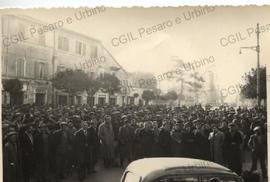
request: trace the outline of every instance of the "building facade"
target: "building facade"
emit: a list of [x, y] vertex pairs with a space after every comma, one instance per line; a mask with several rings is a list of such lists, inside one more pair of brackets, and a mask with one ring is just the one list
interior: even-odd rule
[[[4, 15], [1, 17], [2, 33], [2, 56], [1, 60], [2, 72], [2, 82], [8, 79], [18, 79], [23, 82], [23, 86], [22, 103], [26, 104], [29, 103], [34, 103], [41, 104], [50, 103], [52, 94], [52, 88], [50, 80], [50, 76], [48, 76], [52, 74], [52, 65], [51, 63], [53, 55], [53, 51], [52, 47], [48, 45], [44, 36], [44, 35], [32, 37], [30, 40], [29, 35], [27, 28], [34, 24], [37, 26], [41, 26], [42, 25], [29, 19], [23, 18], [11, 15]], [[3, 104], [8, 104], [10, 100], [10, 95], [2, 90], [2, 98]]]
[[[128, 89], [122, 84], [121, 92], [116, 93], [109, 98], [109, 94], [102, 92], [102, 90], [97, 91], [94, 95], [90, 96], [85, 92], [79, 93], [73, 98], [68, 94], [63, 91], [53, 88], [51, 80], [57, 72], [67, 69], [81, 69], [86, 73], [94, 77], [98, 77], [105, 73], [109, 73], [114, 75], [123, 83], [128, 81], [128, 74], [114, 58], [108, 50], [104, 47], [100, 41], [88, 36], [69, 30], [62, 28], [57, 28], [43, 32], [34, 33], [34, 30], [44, 30], [44, 25], [49, 25], [26, 16], [4, 15], [1, 16], [2, 34], [2, 82], [8, 79], [12, 79], [17, 78], [23, 82], [22, 104], [59, 104], [63, 105], [70, 104], [103, 104], [108, 103], [121, 105], [129, 103], [130, 92], [124, 92]], [[10, 100], [10, 95], [2, 89], [2, 96], [3, 104], [8, 104]]]

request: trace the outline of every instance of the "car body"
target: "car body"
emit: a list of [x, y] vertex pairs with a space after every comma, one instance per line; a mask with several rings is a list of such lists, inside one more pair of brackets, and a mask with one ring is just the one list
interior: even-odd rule
[[129, 164], [122, 176], [121, 182], [213, 182], [243, 182], [242, 178], [233, 172], [229, 169], [221, 165], [209, 161], [196, 159], [184, 158], [146, 158], [137, 160]]

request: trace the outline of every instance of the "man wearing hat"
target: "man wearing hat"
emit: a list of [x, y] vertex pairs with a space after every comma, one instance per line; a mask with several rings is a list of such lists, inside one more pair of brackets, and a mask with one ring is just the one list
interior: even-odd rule
[[193, 133], [195, 138], [195, 150], [196, 150], [195, 154], [196, 158], [200, 159], [209, 160], [210, 158], [210, 148], [209, 139], [208, 141], [209, 134], [207, 130], [206, 132], [204, 125], [204, 121], [202, 120], [197, 119], [194, 121], [196, 121], [194, 125], [195, 125], [196, 128], [195, 128]]
[[23, 126], [19, 128], [18, 138], [19, 142], [19, 146], [21, 150], [22, 159], [22, 163], [23, 175], [24, 182], [29, 182], [30, 180], [30, 178], [33, 174], [33, 168], [35, 164], [34, 165], [33, 154], [33, 130], [34, 132], [33, 125], [30, 123], [28, 123]]
[[68, 134], [68, 124], [64, 121], [60, 123], [60, 129], [55, 131], [53, 134], [52, 146], [54, 157], [56, 164], [56, 180], [58, 180], [63, 179], [67, 169], [67, 158], [68, 148], [70, 144], [70, 138]]
[[99, 140], [97, 130], [97, 124], [95, 119], [91, 119], [93, 120], [90, 120], [88, 130], [88, 142], [90, 153], [90, 160], [88, 165], [88, 169], [91, 173], [95, 173], [95, 165], [97, 164], [99, 149]]
[[191, 129], [192, 125], [190, 122], [186, 122], [184, 125], [184, 130], [182, 136], [182, 147], [183, 145], [182, 151], [183, 157], [195, 157], [195, 151], [196, 153], [195, 148], [196, 148], [195, 143], [195, 136]]
[[104, 118], [104, 122], [100, 124], [98, 132], [98, 135], [100, 139], [102, 147], [103, 157], [104, 163], [104, 167], [111, 167], [113, 164], [115, 155], [114, 152], [114, 133], [113, 128], [111, 122], [111, 116], [107, 115], [105, 115]]
[[172, 152], [171, 151], [171, 145], [172, 141], [170, 133], [170, 129], [171, 127], [169, 122], [165, 122], [161, 128], [158, 136], [158, 140], [159, 154], [160, 157], [170, 157]]
[[267, 174], [266, 172], [265, 157], [267, 154], [267, 148], [266, 150], [267, 144], [267, 140], [266, 135], [263, 135], [259, 126], [256, 126], [253, 131], [255, 131], [254, 132], [253, 136], [252, 134], [248, 142], [248, 146], [249, 146], [252, 152], [252, 166], [250, 170], [252, 172], [255, 170], [257, 170], [257, 162], [259, 159], [262, 172], [262, 175], [265, 179]]
[[21, 163], [20, 152], [17, 143], [17, 133], [14, 131], [10, 131], [6, 136], [6, 143], [3, 148], [3, 181], [8, 182], [21, 182], [22, 180], [22, 172]]
[[78, 170], [78, 177], [80, 181], [83, 181], [86, 177], [87, 167], [87, 163], [89, 160], [89, 155], [88, 136], [88, 126], [87, 122], [83, 121], [81, 123], [81, 128], [77, 131], [74, 133], [75, 137], [74, 147], [76, 158]]
[[121, 117], [122, 121], [125, 124], [119, 128], [118, 138], [119, 142], [119, 146], [120, 162], [120, 166], [123, 167], [124, 160], [127, 159], [128, 164], [130, 161], [131, 163], [131, 146], [133, 141], [134, 135], [133, 131], [130, 125], [130, 121], [128, 119], [125, 115]]
[[224, 147], [229, 150], [227, 150], [228, 154], [227, 153], [227, 158], [228, 168], [235, 172], [239, 175], [241, 175], [242, 170], [242, 166], [241, 153], [240, 146], [242, 143], [242, 137], [240, 133], [237, 129], [235, 123], [231, 122], [229, 125], [229, 131], [226, 135], [225, 133]]
[[153, 153], [153, 148], [155, 139], [154, 138], [154, 133], [151, 128], [152, 126], [150, 125], [152, 125], [151, 121], [147, 121], [145, 122], [144, 123], [144, 127], [140, 130], [139, 135], [139, 137], [140, 141], [139, 141], [141, 146], [140, 151], [141, 149], [140, 153], [142, 156], [140, 157], [152, 157]]
[[48, 180], [49, 160], [47, 160], [51, 157], [49, 156], [50, 152], [49, 143], [50, 134], [48, 130], [47, 125], [43, 122], [42, 121], [39, 125], [38, 129], [33, 133], [34, 143], [34, 158], [36, 165], [35, 167], [37, 172], [36, 174], [38, 179], [39, 180], [43, 182]]
[[223, 132], [221, 132], [218, 128], [216, 124], [213, 124], [212, 127], [213, 131], [209, 134], [210, 147], [211, 155], [211, 159], [212, 161], [220, 164], [223, 165], [223, 146], [225, 137]]
[[172, 144], [172, 153], [174, 157], [181, 157], [182, 155], [182, 127], [183, 129], [182, 124], [182, 122], [178, 121], [177, 121], [173, 128], [171, 132]]

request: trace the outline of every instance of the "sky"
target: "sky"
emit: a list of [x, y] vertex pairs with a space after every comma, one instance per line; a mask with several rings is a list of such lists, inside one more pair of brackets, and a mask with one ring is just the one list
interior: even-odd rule
[[71, 6], [75, 7], [84, 6], [93, 6], [104, 5], [116, 7], [126, 6], [130, 7], [131, 6], [138, 6], [138, 5], [147, 7], [155, 5], [156, 6], [167, 6], [192, 5], [194, 6], [201, 5], [246, 5], [255, 4], [260, 5], [269, 4], [270, 2], [269, 0], [237, 0], [239, 1], [231, 0], [191, 0], [187, 1], [175, 0], [165, 0], [167, 1], [159, 0], [135, 0], [137, 1], [131, 0], [100, 0], [96, 1], [92, 0], [91, 1], [87, 0], [78, 0], [74, 1], [70, 0], [45, 0], [47, 1], [41, 0], [37, 0], [33, 1], [27, 0], [14, 0], [12, 1], [0, 1], [0, 7], [40, 7], [40, 6], [45, 7], [59, 7], [66, 6], [64, 7]]
[[[270, 58], [270, 7], [264, 6], [260, 7], [252, 6], [248, 7], [217, 7], [213, 10], [202, 14], [189, 20], [185, 19], [184, 15], [187, 17], [189, 13], [200, 9], [195, 7], [161, 8], [106, 8], [106, 10], [96, 15], [81, 20], [75, 21], [71, 24], [65, 24], [64, 27], [100, 40], [122, 66], [129, 72], [151, 72], [158, 75], [174, 69], [174, 64], [173, 59], [180, 59], [186, 62], [193, 62], [208, 58], [212, 56], [215, 60], [213, 63], [197, 68], [197, 72], [204, 73], [210, 70], [215, 73], [215, 80], [220, 88], [226, 88], [242, 81], [242, 76], [252, 68], [256, 66], [257, 57], [255, 51], [249, 50], [244, 50], [239, 55], [239, 48], [245, 46], [256, 46], [256, 37], [255, 33], [248, 34], [248, 30], [251, 32], [256, 23], [260, 23], [262, 32], [260, 36], [261, 53], [260, 56], [261, 65], [269, 64]], [[26, 10], [18, 9], [10, 9], [0, 10], [0, 13], [26, 15], [45, 22], [51, 23], [73, 16], [81, 10], [71, 8], [67, 9], [55, 9], [30, 9]], [[113, 45], [112, 40], [116, 41], [119, 36], [128, 34], [131, 33], [133, 37], [138, 39], [116, 46]], [[229, 35], [232, 40], [238, 37], [239, 41], [232, 42], [226, 46], [221, 46], [227, 43]], [[153, 32], [154, 27], [161, 27], [158, 31]], [[176, 23], [176, 18], [181, 19], [181, 22]], [[149, 28], [149, 34], [145, 33], [147, 28]], [[239, 39], [239, 34], [241, 34], [241, 40]], [[144, 29], [144, 33], [140, 34]]]

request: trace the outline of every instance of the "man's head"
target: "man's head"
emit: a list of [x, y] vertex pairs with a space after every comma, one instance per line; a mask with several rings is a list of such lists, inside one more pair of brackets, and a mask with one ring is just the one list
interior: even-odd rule
[[35, 130], [34, 129], [33, 125], [29, 125], [27, 128], [27, 132], [31, 133]]
[[16, 143], [17, 139], [17, 133], [14, 131], [12, 131], [7, 134], [7, 138], [8, 138], [10, 142], [15, 143]]
[[88, 123], [86, 121], [82, 121], [81, 126], [85, 131], [88, 127]]
[[61, 122], [60, 125], [63, 131], [67, 131], [68, 129], [68, 124], [65, 122]]
[[171, 123], [167, 122], [163, 124], [163, 126], [166, 131], [170, 131], [170, 124]]
[[153, 128], [158, 128], [158, 124], [157, 121], [153, 121], [152, 124], [153, 122]]
[[43, 132], [47, 131], [47, 125], [45, 123], [41, 123], [39, 126], [41, 132]]
[[218, 132], [218, 128], [217, 125], [212, 125], [213, 131], [214, 133]]
[[189, 132], [191, 129], [191, 124], [188, 122], [187, 121], [184, 125], [185, 130]]
[[111, 116], [109, 115], [105, 115], [104, 118], [104, 120], [106, 124], [110, 124], [111, 122]]
[[229, 126], [229, 131], [231, 132], [235, 132], [236, 130], [236, 125], [234, 123], [230, 123]]
[[176, 131], [177, 130], [181, 130], [182, 128], [181, 123], [179, 122], [177, 122], [174, 127]]
[[90, 120], [89, 125], [91, 127], [95, 127], [95, 120]]
[[254, 134], [260, 134], [261, 130], [262, 129], [258, 126], [257, 126], [252, 130], [256, 133]]
[[152, 129], [151, 128], [152, 123], [150, 121], [146, 121], [144, 124], [144, 128], [148, 129]]

